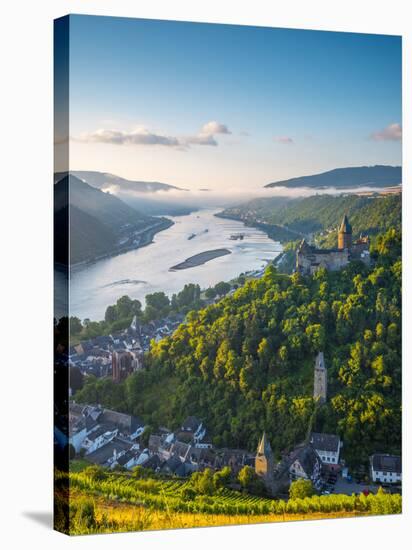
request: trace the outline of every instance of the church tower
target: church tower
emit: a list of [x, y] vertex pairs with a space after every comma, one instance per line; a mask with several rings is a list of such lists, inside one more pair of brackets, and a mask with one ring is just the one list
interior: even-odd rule
[[270, 444], [264, 431], [258, 446], [256, 455], [255, 460], [255, 470], [256, 474], [263, 478], [263, 482], [264, 481], [267, 488], [272, 489], [273, 485], [274, 461], [273, 455]]
[[352, 228], [350, 224], [346, 215], [345, 214], [338, 232], [338, 249], [342, 250], [345, 249], [350, 249], [352, 245]]
[[315, 362], [314, 375], [314, 391], [313, 395], [314, 399], [319, 401], [320, 405], [321, 404], [325, 403], [327, 399], [327, 372], [325, 364], [323, 352], [319, 352]]

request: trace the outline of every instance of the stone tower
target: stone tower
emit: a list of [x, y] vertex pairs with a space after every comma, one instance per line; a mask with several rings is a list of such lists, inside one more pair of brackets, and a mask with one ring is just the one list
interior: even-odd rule
[[274, 459], [270, 444], [264, 431], [258, 446], [256, 455], [255, 460], [255, 470], [256, 474], [260, 476], [263, 480], [267, 488], [272, 491], [273, 487], [274, 463]]
[[346, 215], [344, 215], [338, 234], [338, 249], [342, 250], [345, 249], [350, 249], [352, 245], [352, 228], [350, 224]]
[[313, 395], [314, 399], [319, 401], [320, 405], [321, 404], [325, 403], [327, 399], [327, 372], [325, 364], [323, 352], [319, 352], [315, 362], [314, 375], [314, 391]]

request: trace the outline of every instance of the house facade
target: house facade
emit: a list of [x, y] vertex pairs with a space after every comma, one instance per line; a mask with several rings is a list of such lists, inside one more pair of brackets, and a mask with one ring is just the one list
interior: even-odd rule
[[337, 470], [339, 467], [340, 451], [343, 445], [341, 440], [338, 435], [313, 432], [310, 437], [310, 443], [318, 455], [323, 465], [327, 467], [331, 470]]
[[309, 443], [308, 445], [302, 445], [296, 448], [291, 454], [290, 461], [289, 472], [291, 481], [302, 479], [310, 480], [315, 488], [319, 488], [321, 484], [322, 463], [320, 457]]
[[370, 468], [372, 481], [375, 483], [394, 484], [398, 484], [402, 482], [402, 461], [400, 456], [385, 454], [380, 454], [376, 453], [370, 457]]

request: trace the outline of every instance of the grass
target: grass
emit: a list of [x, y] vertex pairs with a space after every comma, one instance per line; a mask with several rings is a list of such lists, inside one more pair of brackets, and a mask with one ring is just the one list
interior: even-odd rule
[[[95, 515], [95, 524], [87, 529], [74, 527], [69, 534], [87, 534], [170, 529], [222, 526], [308, 520], [350, 517], [367, 515], [366, 513], [357, 511], [324, 513], [320, 512], [300, 514], [263, 514], [259, 515], [231, 514], [202, 514], [182, 512], [175, 512], [149, 509], [141, 505], [133, 505], [129, 503], [115, 502], [102, 496], [94, 497]], [[71, 491], [71, 500], [74, 505], [84, 497], [84, 493], [77, 491]]]
[[[125, 472], [112, 472], [94, 467], [84, 469], [84, 461], [77, 461], [71, 474], [56, 472], [57, 507], [61, 512], [56, 524], [65, 532], [69, 530], [70, 534], [81, 534], [230, 525], [347, 517], [401, 513], [402, 499], [400, 495], [391, 495], [380, 492], [376, 495], [342, 495], [316, 496], [286, 501], [258, 496], [226, 488], [217, 490], [208, 495], [195, 493], [190, 480], [174, 478], [163, 479], [138, 477]], [[65, 519], [70, 514], [70, 528]], [[68, 477], [71, 484], [67, 490]]]
[[70, 460], [69, 464], [69, 468], [70, 472], [78, 473], [82, 471], [89, 466], [90, 466], [90, 462], [84, 459], [78, 458], [80, 459]]

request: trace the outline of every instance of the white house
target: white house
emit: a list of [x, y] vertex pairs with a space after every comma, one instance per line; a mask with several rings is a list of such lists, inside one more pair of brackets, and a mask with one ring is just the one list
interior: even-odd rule
[[85, 424], [81, 425], [83, 426], [78, 426], [77, 429], [75, 428], [69, 432], [69, 444], [71, 444], [74, 448], [77, 454], [80, 450], [84, 441], [87, 436], [88, 431]]
[[202, 440], [206, 433], [206, 428], [203, 424], [201, 420], [194, 416], [187, 417], [182, 426], [181, 429], [182, 432], [187, 432], [193, 434], [193, 439], [196, 443]]
[[114, 439], [118, 433], [118, 429], [111, 430], [106, 426], [102, 425], [87, 435], [82, 444], [82, 448], [84, 448], [86, 452], [86, 455], [95, 451], [102, 447]]
[[323, 464], [332, 467], [329, 469], [332, 469], [339, 464], [339, 460], [340, 450], [343, 445], [338, 435], [321, 433], [312, 433], [310, 437], [310, 443], [320, 458]]
[[304, 479], [311, 480], [314, 486], [317, 487], [320, 485], [322, 466], [320, 458], [311, 445], [301, 445], [292, 452], [289, 458], [290, 459], [289, 474], [291, 480]]
[[385, 483], [392, 484], [401, 483], [402, 479], [402, 461], [400, 456], [385, 454], [375, 454], [370, 457], [370, 466], [372, 481], [376, 483]]

